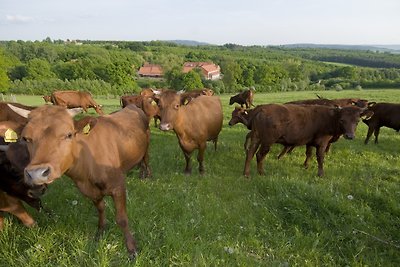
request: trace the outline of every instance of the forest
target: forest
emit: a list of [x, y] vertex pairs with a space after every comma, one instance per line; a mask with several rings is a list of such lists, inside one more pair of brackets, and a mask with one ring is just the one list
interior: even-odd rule
[[[253, 87], [259, 92], [272, 92], [318, 90], [336, 90], [378, 88], [400, 88], [400, 55], [377, 51], [326, 49], [322, 48], [292, 48], [280, 46], [241, 46], [236, 44], [187, 46], [165, 41], [136, 42], [132, 41], [97, 41], [83, 40], [75, 41], [53, 40], [47, 38], [41, 41], [0, 41], [0, 93], [41, 95], [50, 93], [55, 90], [68, 89], [88, 91], [97, 96], [116, 96], [137, 92], [144, 87], [180, 89], [188, 90], [206, 87], [212, 89], [217, 93], [235, 93], [247, 87]], [[205, 80], [197, 69], [186, 73], [182, 73], [182, 64], [187, 61], [211, 61], [221, 67], [222, 79], [213, 81]], [[145, 62], [162, 65], [164, 73], [163, 79], [139, 78], [136, 72]]]

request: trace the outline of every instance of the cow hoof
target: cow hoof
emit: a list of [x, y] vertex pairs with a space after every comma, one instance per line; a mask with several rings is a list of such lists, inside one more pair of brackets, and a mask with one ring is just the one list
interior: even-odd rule
[[129, 253], [129, 259], [131, 262], [135, 261], [138, 255], [138, 254], [136, 251], [134, 252]]

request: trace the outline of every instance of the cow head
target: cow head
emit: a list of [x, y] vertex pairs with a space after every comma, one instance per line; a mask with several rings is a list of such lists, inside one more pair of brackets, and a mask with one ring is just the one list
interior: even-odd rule
[[246, 125], [246, 127], [248, 123], [247, 118], [248, 112], [246, 109], [239, 107], [235, 107], [235, 108], [232, 112], [231, 119], [228, 124], [230, 125], [228, 126], [232, 126], [238, 123], [242, 123]]
[[162, 91], [161, 95], [156, 92], [157, 103], [160, 111], [161, 118], [160, 127], [159, 125], [160, 130], [164, 131], [173, 130], [176, 122], [179, 111], [182, 105], [181, 101], [181, 97], [182, 91], [177, 92], [170, 90]]
[[373, 112], [367, 109], [363, 109], [356, 106], [348, 106], [350, 107], [336, 108], [335, 107], [335, 111], [338, 117], [338, 121], [341, 133], [342, 133], [345, 139], [354, 139], [355, 137], [356, 128], [359, 122], [361, 117], [366, 118], [373, 116]]
[[204, 95], [208, 96], [212, 96], [214, 95], [214, 91], [211, 89], [203, 88], [205, 89], [202, 89], [201, 93]]
[[365, 108], [368, 107], [368, 100], [355, 98], [356, 99], [351, 99], [352, 106], [353, 105], [354, 105], [361, 108]]
[[[24, 169], [28, 164], [30, 160], [28, 151], [26, 145], [18, 139], [20, 131], [16, 128], [12, 128], [13, 124], [6, 121], [0, 122], [0, 135], [4, 140], [0, 140], [0, 170], [1, 176], [0, 189], [10, 195], [19, 198], [38, 210], [42, 207], [39, 197], [46, 191], [46, 185], [29, 185], [23, 182], [24, 180]], [[7, 136], [7, 132], [13, 132], [16, 138], [11, 140]], [[3, 129], [7, 127], [12, 127], [5, 130]]]
[[51, 183], [62, 175], [71, 165], [74, 159], [73, 150], [76, 145], [76, 134], [83, 134], [83, 131], [88, 131], [88, 126], [90, 129], [90, 124], [76, 127], [72, 117], [81, 111], [81, 109], [74, 109], [68, 110], [59, 106], [42, 106], [30, 112], [9, 105], [14, 111], [28, 118], [28, 122], [22, 132], [21, 137], [29, 152], [30, 158], [30, 162], [25, 168], [24, 176], [25, 180], [28, 184], [42, 185]]

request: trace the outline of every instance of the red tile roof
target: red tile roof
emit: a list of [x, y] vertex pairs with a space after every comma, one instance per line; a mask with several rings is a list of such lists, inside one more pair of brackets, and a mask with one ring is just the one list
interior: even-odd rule
[[163, 76], [163, 71], [161, 66], [156, 64], [150, 64], [146, 63], [139, 69], [138, 73], [140, 76], [144, 76], [159, 77]]

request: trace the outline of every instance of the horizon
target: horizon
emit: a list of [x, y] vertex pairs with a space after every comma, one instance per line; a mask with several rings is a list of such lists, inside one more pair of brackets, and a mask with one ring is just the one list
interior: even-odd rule
[[244, 2], [237, 0], [222, 0], [218, 2], [207, 0], [194, 0], [189, 3], [183, 0], [172, 0], [168, 2], [160, 0], [154, 0], [150, 3], [139, 2], [133, 3], [128, 0], [116, 0], [60, 1], [44, 0], [37, 1], [25, 0], [4, 0], [0, 12], [0, 40], [9, 40], [40, 41], [49, 37], [53, 40], [60, 40], [136, 41], [191, 40], [215, 45], [232, 44], [247, 46], [273, 46], [297, 44], [346, 45], [400, 45], [400, 34], [397, 25], [400, 25], [400, 17], [397, 13], [400, 8], [400, 0], [382, 0], [378, 3], [371, 0], [338, 0], [333, 3], [328, 3], [316, 0], [251, 0]]

